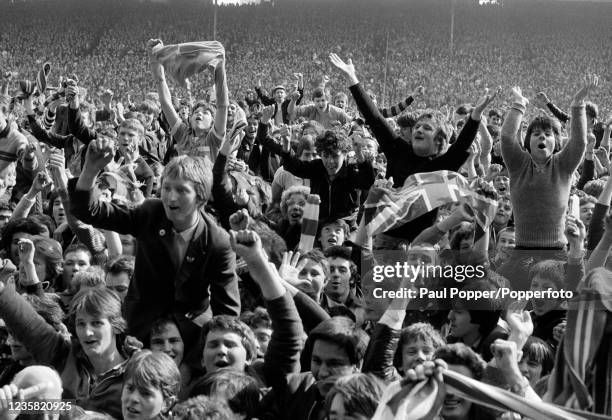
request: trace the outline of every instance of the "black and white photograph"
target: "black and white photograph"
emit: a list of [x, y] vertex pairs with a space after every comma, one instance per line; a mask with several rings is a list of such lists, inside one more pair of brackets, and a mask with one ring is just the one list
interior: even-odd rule
[[612, 420], [612, 0], [0, 0], [0, 420]]

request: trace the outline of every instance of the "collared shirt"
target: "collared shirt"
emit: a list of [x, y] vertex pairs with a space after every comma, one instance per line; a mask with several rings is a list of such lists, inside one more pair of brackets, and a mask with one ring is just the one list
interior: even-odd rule
[[194, 238], [198, 226], [200, 221], [200, 217], [199, 214], [196, 223], [191, 227], [181, 232], [174, 231], [174, 244], [179, 263], [182, 264], [187, 252], [190, 243]]

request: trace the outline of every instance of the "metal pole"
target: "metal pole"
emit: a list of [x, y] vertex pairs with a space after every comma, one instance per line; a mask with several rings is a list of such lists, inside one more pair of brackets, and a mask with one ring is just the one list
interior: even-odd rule
[[389, 32], [387, 28], [386, 35], [386, 45], [385, 52], [384, 71], [383, 88], [381, 106], [384, 106], [386, 97], [387, 74], [388, 64], [388, 52]]
[[213, 7], [214, 11], [213, 16], [213, 40], [216, 40], [217, 30], [217, 0], [213, 0]]
[[450, 54], [453, 55], [454, 45], [454, 30], [455, 10], [455, 6], [456, 0], [451, 0], [451, 14], [450, 35]]

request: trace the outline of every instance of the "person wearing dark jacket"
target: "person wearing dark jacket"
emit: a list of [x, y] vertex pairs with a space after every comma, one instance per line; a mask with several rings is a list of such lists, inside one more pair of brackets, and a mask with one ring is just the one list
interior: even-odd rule
[[237, 277], [235, 271], [235, 255], [230, 247], [228, 235], [202, 208], [210, 196], [212, 175], [209, 160], [184, 156], [177, 157], [165, 168], [161, 181], [161, 199], [148, 199], [138, 206], [131, 208], [101, 201], [92, 193], [97, 173], [112, 160], [115, 152], [111, 139], [100, 138], [90, 144], [82, 173], [78, 180], [70, 180], [69, 187], [71, 210], [77, 218], [100, 228], [134, 236], [138, 243], [135, 264], [135, 276], [130, 285], [125, 302], [125, 311], [130, 333], [141, 340], [145, 339], [152, 322], [164, 315], [175, 314], [193, 322], [194, 334], [208, 315], [207, 310], [211, 307], [213, 315], [226, 314], [236, 316], [240, 315], [240, 302]]
[[[330, 58], [334, 66], [340, 70], [350, 84], [350, 89], [359, 110], [364, 117], [366, 123], [371, 129], [380, 146], [380, 150], [387, 158], [387, 169], [386, 176], [393, 179], [395, 187], [401, 187], [407, 177], [416, 173], [430, 172], [442, 170], [458, 171], [467, 159], [470, 147], [476, 136], [483, 111], [493, 100], [497, 94], [487, 95], [474, 107], [468, 120], [459, 134], [456, 141], [449, 147], [451, 132], [442, 115], [435, 112], [424, 112], [418, 119], [413, 129], [411, 142], [406, 142], [391, 129], [358, 80], [351, 59], [346, 64], [335, 54], [331, 54]], [[434, 210], [396, 229], [386, 232], [382, 237], [389, 237], [392, 249], [402, 240], [412, 241], [424, 228], [433, 225], [438, 212]]]
[[[281, 123], [286, 124], [290, 123], [291, 116], [288, 110], [289, 105], [291, 101], [286, 95], [286, 90], [284, 86], [280, 85], [273, 88], [272, 92], [273, 98], [269, 97], [263, 93], [260, 86], [256, 87], [255, 90], [259, 99], [264, 106], [274, 106], [273, 120], [276, 126]], [[299, 73], [297, 91], [300, 95], [295, 104], [299, 105], [303, 97], [304, 92], [303, 83], [303, 76]], [[279, 108], [281, 112], [279, 114]]]
[[272, 152], [279, 153], [283, 157], [283, 168], [295, 176], [310, 180], [311, 194], [318, 194], [321, 200], [319, 218], [324, 219], [344, 219], [350, 222], [354, 222], [359, 204], [359, 189], [370, 189], [375, 179], [375, 173], [370, 156], [363, 154], [358, 154], [358, 163], [347, 163], [346, 156], [350, 148], [350, 140], [340, 132], [327, 131], [316, 139], [315, 146], [321, 158], [310, 161], [302, 161], [291, 154], [289, 141], [285, 141], [284, 149], [268, 135], [268, 127], [264, 116], [258, 130], [257, 140]]

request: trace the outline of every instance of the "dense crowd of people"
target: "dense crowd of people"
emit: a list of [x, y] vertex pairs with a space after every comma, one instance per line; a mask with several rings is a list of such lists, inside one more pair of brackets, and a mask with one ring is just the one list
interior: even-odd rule
[[458, 420], [533, 418], [599, 419], [612, 417], [612, 362], [609, 357], [612, 224], [611, 101], [609, 4], [535, 2], [479, 7], [472, 1], [455, 3], [453, 52], [449, 45], [449, 2], [438, 1], [396, 2], [293, 2], [217, 9], [217, 41], [212, 41], [211, 7], [190, 1], [166, 3], [54, 1], [0, 3], [5, 23], [0, 34], [0, 408], [0, 418], [107, 419], [427, 419]]

